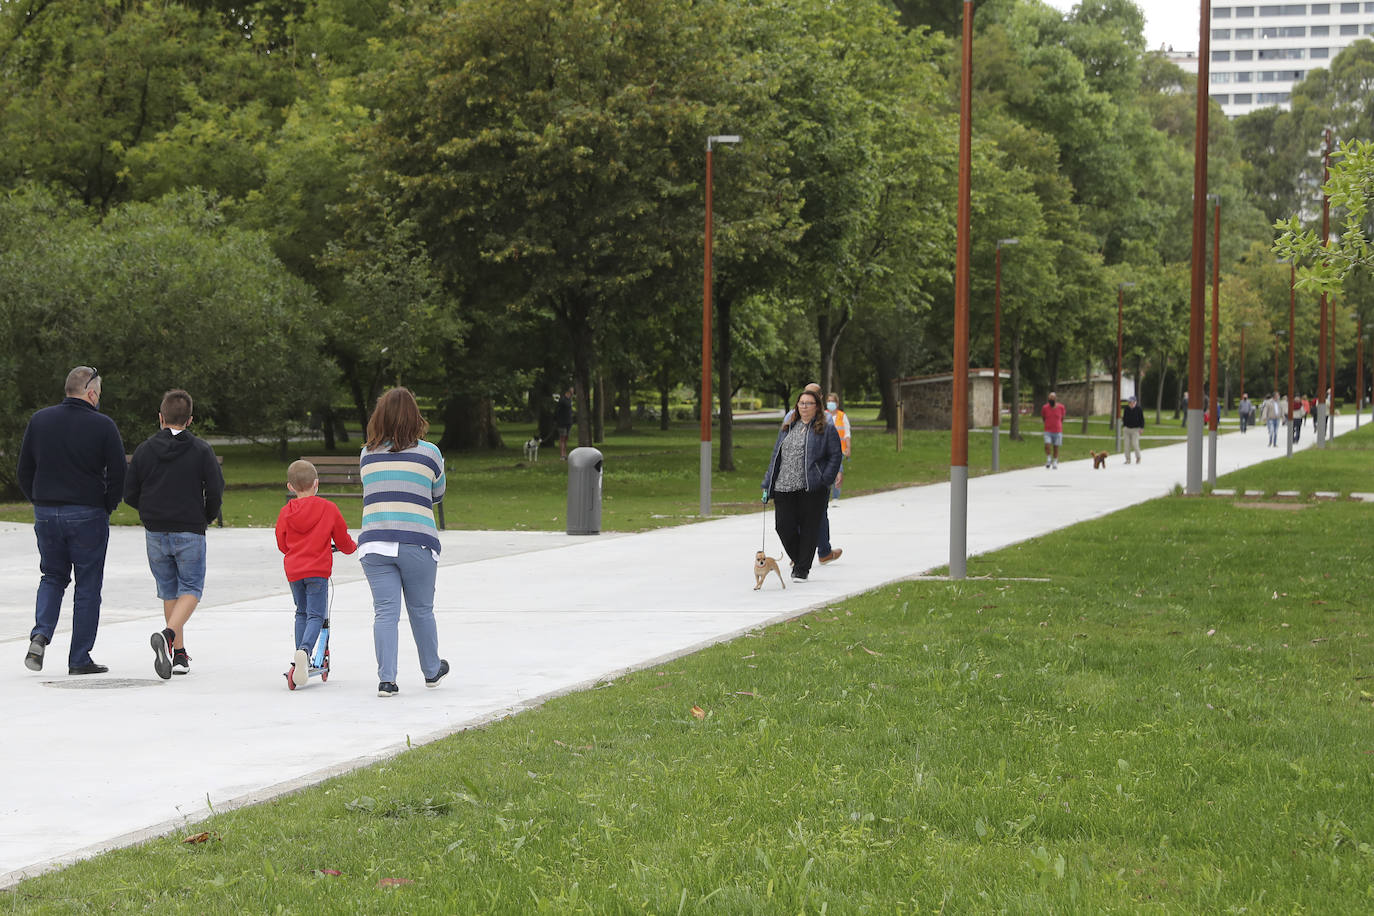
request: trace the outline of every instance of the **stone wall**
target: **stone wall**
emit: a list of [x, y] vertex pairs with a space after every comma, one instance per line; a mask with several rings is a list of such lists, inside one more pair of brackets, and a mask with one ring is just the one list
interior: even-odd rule
[[[949, 374], [905, 378], [898, 381], [898, 399], [902, 406], [904, 427], [910, 429], [950, 429], [951, 423], [953, 376]], [[992, 369], [974, 369], [969, 372], [969, 409], [968, 422], [970, 427], [992, 427], [993, 375]], [[1010, 373], [1004, 369], [1002, 376], [1004, 380], [1009, 379]], [[1002, 403], [1004, 413], [1008, 407], [1004, 397]]]

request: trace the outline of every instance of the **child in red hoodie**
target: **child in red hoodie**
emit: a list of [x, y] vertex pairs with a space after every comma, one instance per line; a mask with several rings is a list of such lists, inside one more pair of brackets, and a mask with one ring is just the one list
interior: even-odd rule
[[317, 496], [318, 476], [315, 466], [309, 461], [297, 460], [288, 467], [288, 488], [295, 495], [281, 510], [275, 526], [278, 547], [284, 555], [284, 567], [296, 606], [294, 632], [296, 649], [292, 666], [286, 674], [292, 688], [306, 684], [309, 674], [311, 657], [326, 616], [328, 579], [332, 573], [332, 548], [335, 544], [344, 554], [353, 554], [357, 547], [338, 508], [334, 503]]

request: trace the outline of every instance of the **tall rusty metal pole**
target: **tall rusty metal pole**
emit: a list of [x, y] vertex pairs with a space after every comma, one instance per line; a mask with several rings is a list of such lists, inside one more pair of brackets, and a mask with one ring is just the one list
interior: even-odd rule
[[1201, 0], [1196, 105], [1195, 146], [1190, 309], [1188, 407], [1186, 418], [1187, 438], [1185, 492], [1189, 495], [1200, 495], [1202, 490], [1203, 414], [1203, 369], [1206, 245], [1206, 205], [1208, 170], [1209, 124], [1210, 0]]
[[955, 288], [951, 431], [950, 559], [949, 574], [952, 579], [965, 579], [967, 570], [968, 439], [968, 374], [970, 306], [972, 68], [973, 0], [964, 0], [963, 15], [958, 175], [957, 236]]
[[[1327, 390], [1334, 387], [1334, 347], [1332, 361], [1327, 361], [1327, 348], [1328, 332], [1334, 337], [1334, 309], [1328, 326], [1328, 295], [1323, 291], [1320, 302], [1319, 343], [1316, 394], [1316, 444], [1318, 448], [1325, 448], [1326, 442]], [[1330, 232], [1330, 197], [1323, 191], [1322, 204], [1322, 237], [1323, 247], [1328, 244]], [[1324, 133], [1323, 158], [1323, 188], [1329, 178], [1329, 169], [1331, 142], [1331, 132], [1328, 128]]]
[[1209, 378], [1209, 414], [1208, 483], [1215, 488], [1216, 478], [1218, 431], [1220, 407], [1218, 402], [1219, 344], [1219, 275], [1221, 199], [1219, 194], [1211, 195], [1214, 201], [1213, 220], [1212, 295]]

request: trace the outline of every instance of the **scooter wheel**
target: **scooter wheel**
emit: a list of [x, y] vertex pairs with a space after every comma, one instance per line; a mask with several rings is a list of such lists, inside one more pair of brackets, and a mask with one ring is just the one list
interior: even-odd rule
[[289, 690], [295, 690], [297, 686], [292, 676], [294, 672], [294, 663], [284, 675]]
[[330, 656], [329, 651], [327, 648], [324, 654], [323, 663], [320, 675], [321, 681], [324, 682], [328, 680], [330, 665]]

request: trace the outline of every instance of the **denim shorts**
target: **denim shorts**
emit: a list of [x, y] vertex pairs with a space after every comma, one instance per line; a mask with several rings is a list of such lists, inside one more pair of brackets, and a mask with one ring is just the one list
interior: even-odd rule
[[202, 597], [206, 568], [206, 535], [190, 532], [163, 532], [145, 531], [145, 542], [149, 566], [156, 584], [157, 596], [163, 600], [172, 600], [184, 595], [193, 595], [198, 599]]
[[1062, 446], [1062, 432], [1043, 432], [1044, 444], [1055, 446]]

